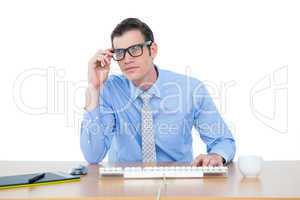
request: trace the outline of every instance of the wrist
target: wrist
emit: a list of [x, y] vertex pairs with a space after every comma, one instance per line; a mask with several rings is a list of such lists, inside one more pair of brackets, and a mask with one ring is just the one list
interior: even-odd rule
[[87, 111], [91, 111], [95, 108], [96, 108], [99, 103], [100, 87], [99, 88], [95, 88], [92, 84], [89, 84], [88, 88], [86, 90], [86, 103], [84, 109]]

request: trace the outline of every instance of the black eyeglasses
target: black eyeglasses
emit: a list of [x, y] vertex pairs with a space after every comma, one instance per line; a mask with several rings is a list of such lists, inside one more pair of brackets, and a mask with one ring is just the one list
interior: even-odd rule
[[135, 57], [141, 56], [143, 53], [143, 48], [149, 46], [151, 46], [152, 42], [153, 41], [146, 41], [145, 43], [133, 45], [127, 48], [123, 49], [113, 49], [112, 54], [113, 52], [113, 58], [115, 61], [119, 61], [125, 58], [126, 52], [128, 52], [130, 56]]

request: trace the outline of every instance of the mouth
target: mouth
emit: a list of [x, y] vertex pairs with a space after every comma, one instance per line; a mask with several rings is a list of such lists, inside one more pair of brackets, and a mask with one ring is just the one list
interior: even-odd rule
[[128, 67], [123, 71], [128, 72], [132, 72], [139, 68], [138, 66], [130, 66], [132, 67]]

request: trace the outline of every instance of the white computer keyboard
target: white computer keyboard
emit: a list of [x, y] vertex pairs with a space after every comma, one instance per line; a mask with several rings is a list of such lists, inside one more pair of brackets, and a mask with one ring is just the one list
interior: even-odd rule
[[203, 177], [207, 175], [218, 175], [227, 176], [228, 171], [228, 167], [202, 167], [180, 166], [167, 166], [169, 167], [163, 166], [165, 167], [124, 167], [126, 168], [118, 167], [100, 167], [99, 172], [101, 176], [121, 176], [128, 179], [135, 179], [156, 178], [198, 178]]

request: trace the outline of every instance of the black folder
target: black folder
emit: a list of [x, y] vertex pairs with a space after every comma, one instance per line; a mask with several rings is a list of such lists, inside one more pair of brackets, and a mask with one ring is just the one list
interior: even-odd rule
[[28, 186], [45, 185], [49, 184], [62, 183], [68, 182], [79, 181], [80, 180], [80, 176], [73, 176], [63, 172], [46, 172], [44, 178], [41, 179], [33, 183], [28, 183], [28, 180], [33, 177], [41, 173], [27, 174], [18, 175], [10, 176], [4, 176], [0, 177], [0, 190], [3, 189], [14, 188]]

